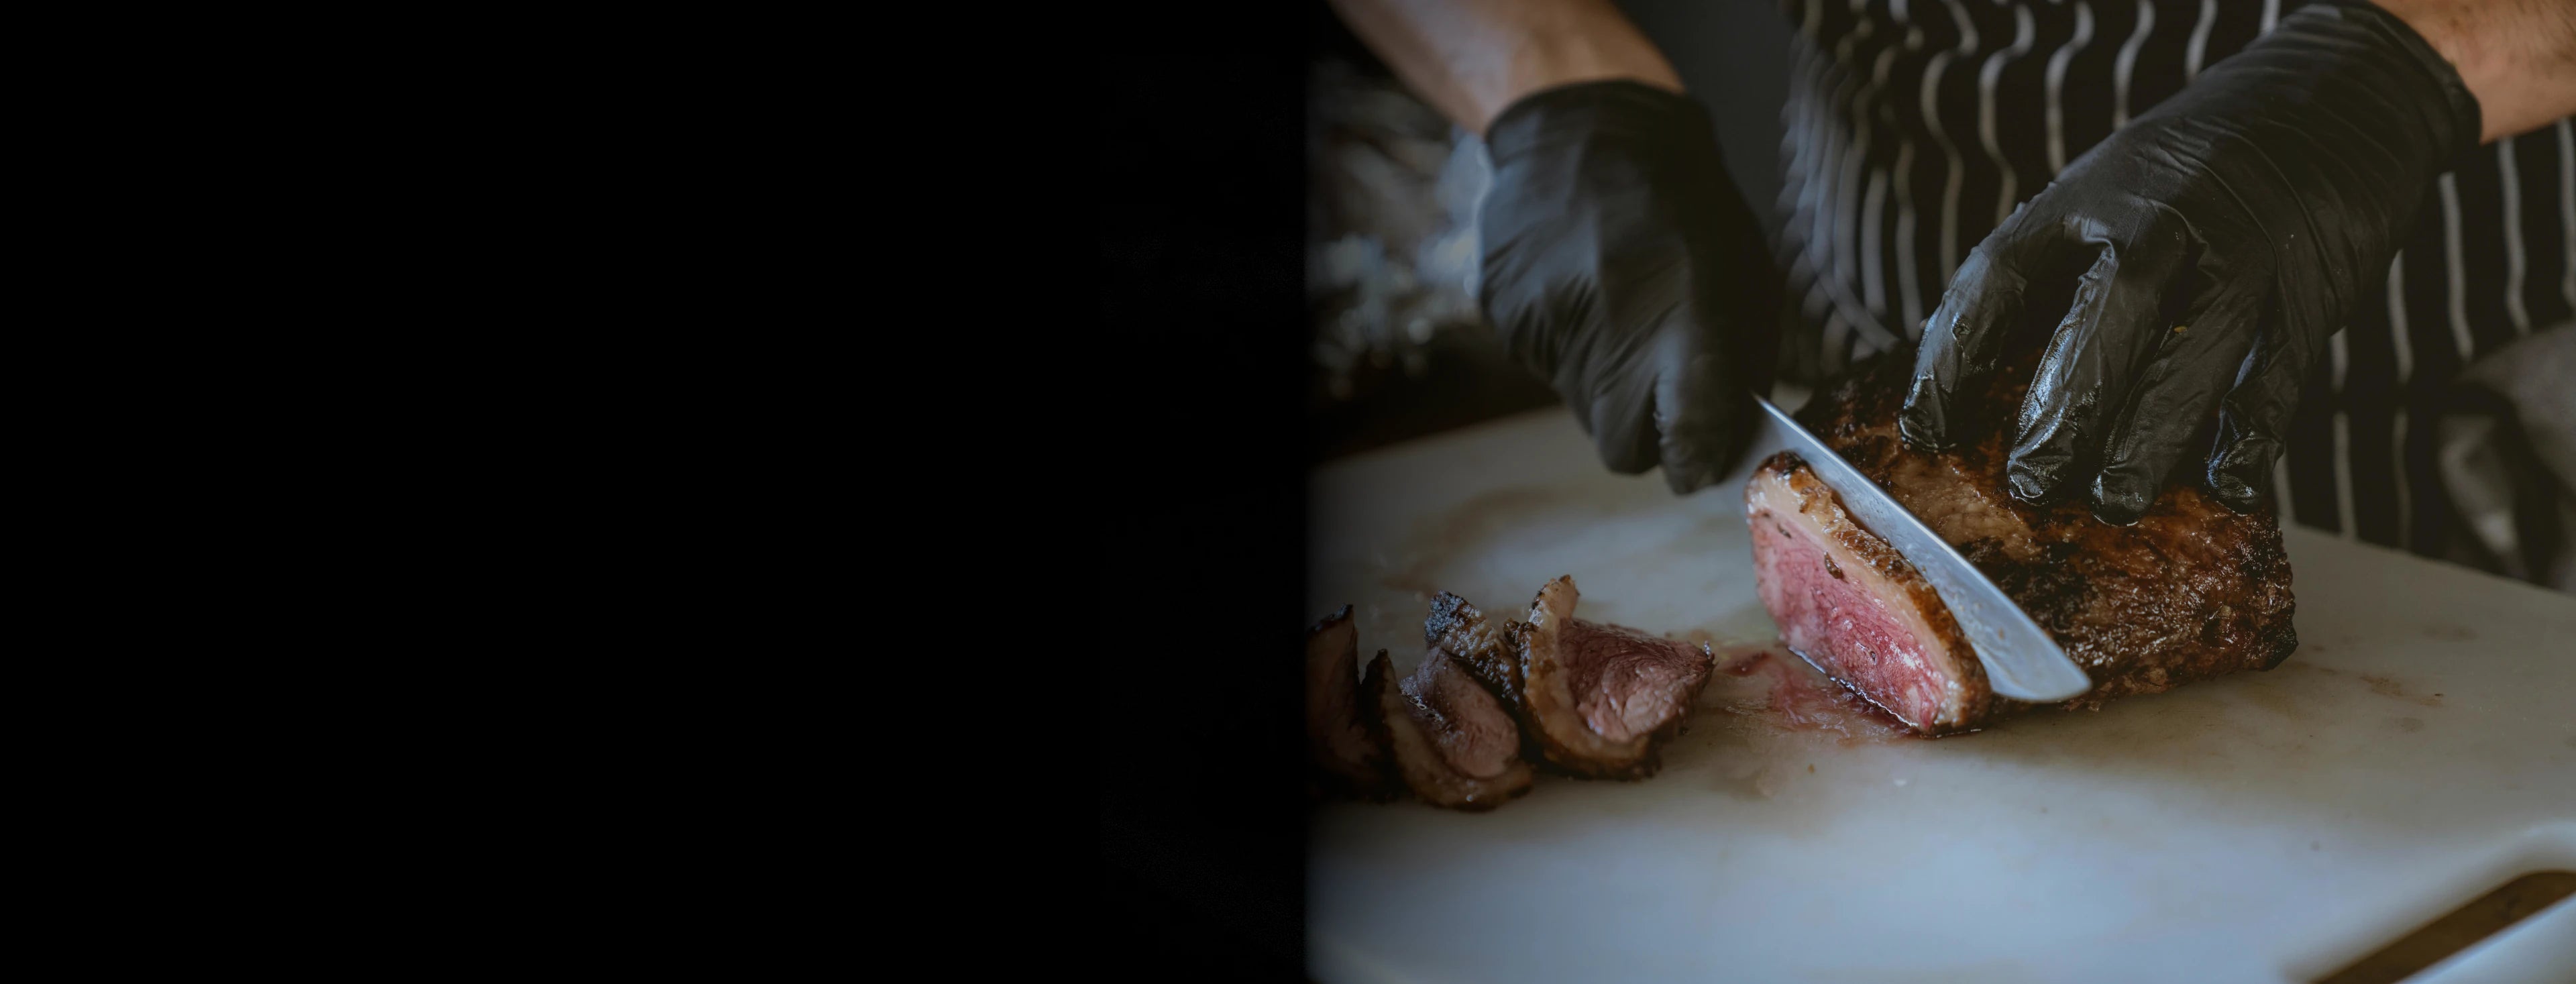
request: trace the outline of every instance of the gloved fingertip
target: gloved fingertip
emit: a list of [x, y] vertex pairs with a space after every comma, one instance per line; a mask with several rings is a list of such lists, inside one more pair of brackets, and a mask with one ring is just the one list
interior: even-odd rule
[[2213, 458], [2208, 469], [2209, 488], [2214, 498], [2238, 514], [2252, 513], [2260, 509], [2269, 490], [2270, 456], [2247, 440]]
[[2260, 494], [2240, 484], [2233, 484], [2232, 487], [2218, 489], [2213, 497], [2233, 512], [2241, 515], [2253, 513], [2259, 509], [2262, 503], [2262, 498]]
[[1592, 417], [1597, 426], [1590, 435], [1605, 469], [1620, 475], [1641, 475], [1657, 467], [1661, 457], [1652, 425], [1637, 422], [1630, 416], [1596, 404]]
[[2244, 514], [2256, 511], [2262, 503], [2262, 491], [2255, 482], [2249, 481], [2237, 469], [2221, 465], [2212, 468], [2209, 475], [2211, 496], [2235, 513]]
[[1721, 450], [1684, 442], [1673, 442], [1664, 447], [1662, 467], [1667, 485], [1675, 495], [1686, 495], [1713, 484], [1719, 477], [1719, 463], [1730, 459], [1732, 455], [1712, 457], [1710, 452]]
[[2052, 484], [2036, 470], [2015, 464], [2008, 469], [2008, 484], [2011, 494], [2016, 498], [2030, 504], [2044, 504], [2053, 490]]
[[1943, 444], [1935, 427], [1909, 407], [1907, 411], [1899, 413], [1898, 428], [1900, 439], [1907, 447], [1920, 451], [1933, 452], [1943, 450]]
[[2106, 475], [2096, 479], [2091, 496], [2093, 504], [2092, 513], [2097, 520], [2113, 526], [2134, 526], [2153, 503], [2152, 491], [2141, 489], [2133, 482], [2121, 477]]
[[1931, 392], [1930, 379], [1917, 378], [1912, 383], [1897, 416], [1900, 441], [1915, 450], [1937, 452], [1945, 448], [1940, 417], [1935, 404], [1937, 397]]

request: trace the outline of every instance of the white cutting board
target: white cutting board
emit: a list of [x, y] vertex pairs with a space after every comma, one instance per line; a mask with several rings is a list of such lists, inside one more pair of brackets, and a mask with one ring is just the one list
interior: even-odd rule
[[[2031, 715], [1978, 734], [1935, 741], [1858, 742], [1775, 728], [1706, 700], [1654, 779], [1630, 785], [1543, 777], [1530, 795], [1481, 816], [1405, 804], [1328, 806], [1316, 815], [1309, 864], [1309, 969], [1321, 982], [1690, 981], [2303, 981], [2325, 974], [2525, 871], [2576, 868], [2576, 598], [2295, 528], [2288, 533], [2301, 646], [2284, 666], [2117, 702], [2097, 713]], [[1498, 616], [1521, 611], [1544, 580], [1570, 573], [1583, 593], [1579, 615], [1662, 633], [1705, 632], [1720, 643], [1769, 641], [1775, 632], [1755, 593], [1737, 478], [1688, 498], [1670, 496], [1659, 477], [1608, 474], [1567, 414], [1551, 408], [1336, 463], [1312, 477], [1309, 610], [1356, 604], [1363, 654], [1389, 648], [1400, 670], [1418, 662], [1429, 594], [1453, 589]], [[2576, 980], [2576, 897], [2439, 966], [2425, 980]]]

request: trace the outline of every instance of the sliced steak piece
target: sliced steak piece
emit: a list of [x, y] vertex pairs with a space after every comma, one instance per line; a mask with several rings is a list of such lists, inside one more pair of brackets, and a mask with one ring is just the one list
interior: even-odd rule
[[1519, 712], [1521, 687], [1516, 636], [1520, 623], [1495, 626], [1476, 608], [1460, 596], [1444, 591], [1434, 598], [1425, 626], [1425, 642], [1460, 660], [1470, 673], [1515, 712]]
[[1448, 653], [1505, 706], [1519, 726], [1524, 760], [1544, 763], [1545, 752], [1525, 712], [1520, 655], [1520, 635], [1527, 626], [1514, 620], [1495, 626], [1477, 608], [1455, 593], [1443, 592], [1436, 596], [1425, 624], [1426, 643]]
[[1656, 637], [1631, 629], [1572, 618], [1580, 595], [1570, 577], [1561, 577], [1540, 588], [1527, 621], [1507, 633], [1516, 648], [1521, 714], [1545, 762], [1574, 775], [1597, 778], [1644, 778], [1659, 768], [1658, 747], [1679, 732], [1714, 665], [1710, 649]]
[[1434, 805], [1470, 811], [1489, 810], [1530, 790], [1533, 780], [1532, 768], [1520, 758], [1521, 738], [1512, 714], [1463, 667], [1437, 647], [1429, 647], [1415, 673], [1398, 681], [1384, 649], [1371, 661], [1361, 690], [1382, 717], [1398, 776], [1417, 797]]
[[1790, 649], [1919, 731], [1937, 733], [1966, 727], [1988, 715], [1993, 697], [1972, 649], [1937, 594], [1895, 550], [1852, 520], [1835, 494], [1799, 456], [1784, 451], [1761, 463], [1745, 493], [1760, 596]]
[[[1915, 354], [1908, 344], [1864, 362], [1818, 393], [1796, 416], [1826, 443], [1967, 557], [2050, 632], [2093, 680], [2094, 689], [2062, 706], [2076, 709], [2236, 671], [2274, 667], [2296, 648], [2290, 566], [2272, 513], [2235, 514], [2190, 481], [2167, 490], [2137, 523], [2123, 528], [2096, 521], [2080, 498], [2034, 507], [2005, 492], [2009, 431], [2029, 381], [2031, 356], [1997, 369], [1982, 397], [1983, 419], [1969, 422], [1955, 451], [1915, 452], [1901, 444], [1895, 422]], [[1779, 455], [1758, 466], [1745, 497], [1761, 597], [1794, 651], [1927, 736], [1971, 730], [2031, 706], [1995, 696], [1941, 601], [1883, 541], [1852, 522], [1836, 499], [1794, 455]]]
[[1385, 799], [1400, 790], [1390, 774], [1384, 736], [1373, 706], [1362, 699], [1357, 654], [1356, 630], [1351, 621], [1352, 608], [1347, 605], [1309, 628], [1306, 656], [1306, 723], [1312, 778], [1311, 791], [1319, 795], [1345, 794], [1370, 799]]

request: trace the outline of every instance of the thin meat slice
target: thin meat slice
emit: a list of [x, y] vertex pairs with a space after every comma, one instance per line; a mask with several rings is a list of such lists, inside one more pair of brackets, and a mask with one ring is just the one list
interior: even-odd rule
[[1463, 665], [1515, 713], [1519, 711], [1521, 682], [1515, 634], [1518, 622], [1496, 627], [1478, 609], [1459, 595], [1443, 591], [1434, 598], [1425, 626], [1425, 643], [1444, 650]]
[[1385, 799], [1398, 790], [1390, 774], [1384, 737], [1373, 706], [1362, 699], [1357, 658], [1357, 639], [1348, 604], [1309, 628], [1306, 656], [1306, 719], [1312, 791], [1318, 795], [1346, 794], [1369, 799]]
[[1797, 454], [1781, 452], [1760, 464], [1745, 493], [1760, 596], [1792, 651], [1922, 733], [1955, 730], [1985, 717], [1993, 698], [1972, 649], [1935, 591], [1892, 547], [1853, 521], [1836, 495]]
[[1546, 763], [1572, 774], [1596, 778], [1644, 778], [1659, 768], [1658, 748], [1681, 729], [1715, 662], [1711, 650], [1653, 636], [1636, 630], [1574, 619], [1579, 593], [1570, 577], [1560, 577], [1542, 587], [1532, 605], [1528, 621], [1508, 632], [1517, 650], [1521, 715]]
[[1520, 727], [1523, 758], [1532, 762], [1545, 762], [1544, 751], [1525, 714], [1518, 636], [1527, 627], [1513, 620], [1495, 626], [1482, 612], [1459, 595], [1443, 591], [1434, 598], [1425, 626], [1426, 643], [1442, 650], [1463, 667], [1505, 706]]
[[1533, 780], [1532, 768], [1520, 758], [1520, 732], [1510, 712], [1463, 667], [1436, 646], [1428, 648], [1417, 671], [1398, 682], [1386, 651], [1380, 650], [1369, 667], [1361, 689], [1382, 716], [1398, 776], [1417, 797], [1434, 805], [1470, 811], [1489, 810], [1530, 790]]
[[[2080, 497], [2035, 506], [2005, 492], [2010, 432], [2031, 375], [2036, 350], [1992, 372], [1952, 450], [1925, 453], [1903, 446], [1895, 425], [1915, 355], [1909, 344], [1863, 362], [1818, 393], [1796, 416], [1820, 439], [1957, 549], [2052, 635], [2093, 681], [2092, 690], [2061, 706], [2078, 709], [2232, 672], [2271, 669], [2296, 649], [2291, 571], [2272, 512], [2236, 514], [2188, 480], [2168, 490], [2131, 526], [2113, 526], [2094, 519]], [[1852, 522], [1837, 499], [1795, 455], [1779, 455], [1759, 466], [1745, 493], [1760, 595], [1793, 650], [1926, 736], [1972, 730], [2034, 706], [1995, 695], [1940, 599], [1882, 540]]]

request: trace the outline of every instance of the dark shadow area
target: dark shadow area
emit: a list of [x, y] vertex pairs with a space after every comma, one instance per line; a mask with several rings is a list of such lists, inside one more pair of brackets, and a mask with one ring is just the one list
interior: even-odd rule
[[[1294, 5], [1111, 10], [1113, 48], [1096, 63], [1103, 90], [1091, 182], [1099, 189], [1097, 254], [1106, 381], [1078, 480], [1118, 475], [1078, 517], [1096, 540], [1097, 666], [1050, 659], [1056, 672], [1089, 671], [1093, 699], [1078, 711], [1093, 720], [1101, 898], [1073, 920], [1094, 925], [1090, 966], [1124, 978], [1150, 980], [1303, 981], [1303, 816], [1296, 660], [1303, 623], [1305, 320], [1302, 316], [1301, 137], [1305, 11]], [[1224, 640], [1224, 648], [1203, 653], [1172, 648], [1180, 640]]]

